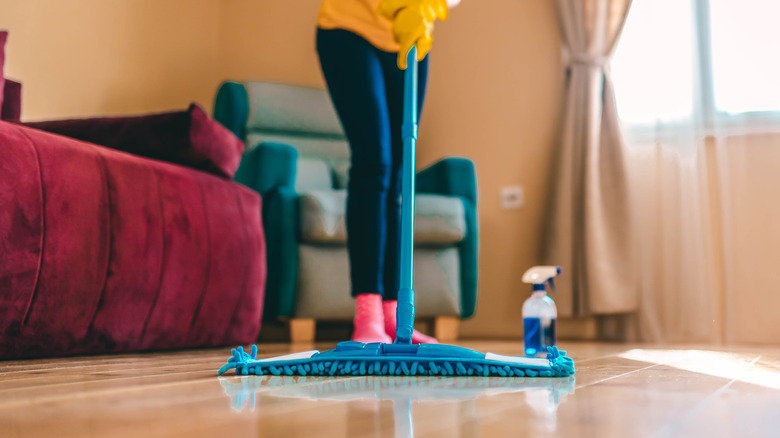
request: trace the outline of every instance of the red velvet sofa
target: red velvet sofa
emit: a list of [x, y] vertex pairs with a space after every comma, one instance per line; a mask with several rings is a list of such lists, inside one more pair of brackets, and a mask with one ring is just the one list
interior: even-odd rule
[[[265, 245], [261, 219], [260, 195], [230, 180], [240, 158], [241, 150], [218, 151], [217, 166], [203, 166], [221, 171], [208, 172], [181, 165], [143, 157], [10, 122], [0, 121], [0, 359], [244, 344], [254, 342], [260, 328], [266, 272]], [[4, 114], [17, 114], [20, 103], [13, 95], [20, 84], [6, 81], [2, 89], [13, 89], [2, 104]], [[134, 118], [128, 126], [141, 126], [144, 118]], [[229, 137], [221, 137], [229, 145], [233, 144]], [[128, 127], [125, 119], [114, 120]]]

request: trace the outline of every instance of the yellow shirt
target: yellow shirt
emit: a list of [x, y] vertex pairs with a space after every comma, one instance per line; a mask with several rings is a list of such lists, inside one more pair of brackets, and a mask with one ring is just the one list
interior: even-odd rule
[[318, 19], [318, 27], [325, 29], [342, 29], [350, 31], [362, 37], [380, 50], [397, 53], [401, 48], [395, 41], [392, 35], [391, 22], [378, 14], [377, 9], [380, 0], [323, 0], [320, 9]]

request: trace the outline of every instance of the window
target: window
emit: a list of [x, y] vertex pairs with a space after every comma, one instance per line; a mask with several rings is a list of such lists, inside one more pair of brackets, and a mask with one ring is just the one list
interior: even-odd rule
[[780, 123], [780, 57], [777, 48], [780, 43], [780, 27], [777, 23], [780, 12], [780, 0], [634, 0], [611, 64], [619, 116], [624, 123], [633, 127], [668, 126], [739, 122], [768, 121]]
[[717, 110], [733, 114], [757, 111], [780, 111], [780, 59], [777, 48], [780, 43], [780, 27], [777, 22], [780, 17], [780, 3], [775, 0], [710, 0], [711, 18], [712, 65], [715, 105]]

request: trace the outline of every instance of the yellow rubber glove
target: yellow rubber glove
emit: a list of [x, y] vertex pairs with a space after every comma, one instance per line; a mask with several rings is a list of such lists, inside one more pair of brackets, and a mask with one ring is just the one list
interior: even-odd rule
[[392, 30], [395, 39], [401, 46], [398, 57], [398, 66], [403, 70], [408, 66], [406, 61], [409, 50], [417, 44], [417, 57], [419, 61], [423, 60], [431, 48], [433, 40], [433, 24], [436, 19], [447, 20], [449, 11], [446, 0], [382, 0], [378, 7], [378, 13], [393, 22]]

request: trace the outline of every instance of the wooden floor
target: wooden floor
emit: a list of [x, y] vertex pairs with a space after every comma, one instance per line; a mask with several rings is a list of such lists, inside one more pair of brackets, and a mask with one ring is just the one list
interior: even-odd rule
[[[562, 344], [576, 361], [576, 376], [564, 379], [516, 378], [426, 378], [356, 377], [346, 378], [260, 377], [217, 377], [216, 371], [229, 356], [227, 349], [24, 361], [0, 362], [0, 437], [92, 437], [157, 436], [220, 437], [499, 437], [780, 437], [780, 348], [713, 349], [665, 349], [614, 344]], [[462, 342], [462, 346], [502, 354], [521, 354], [519, 342]], [[282, 354], [312, 346], [261, 346], [261, 356]], [[317, 345], [323, 350], [333, 345]]]

